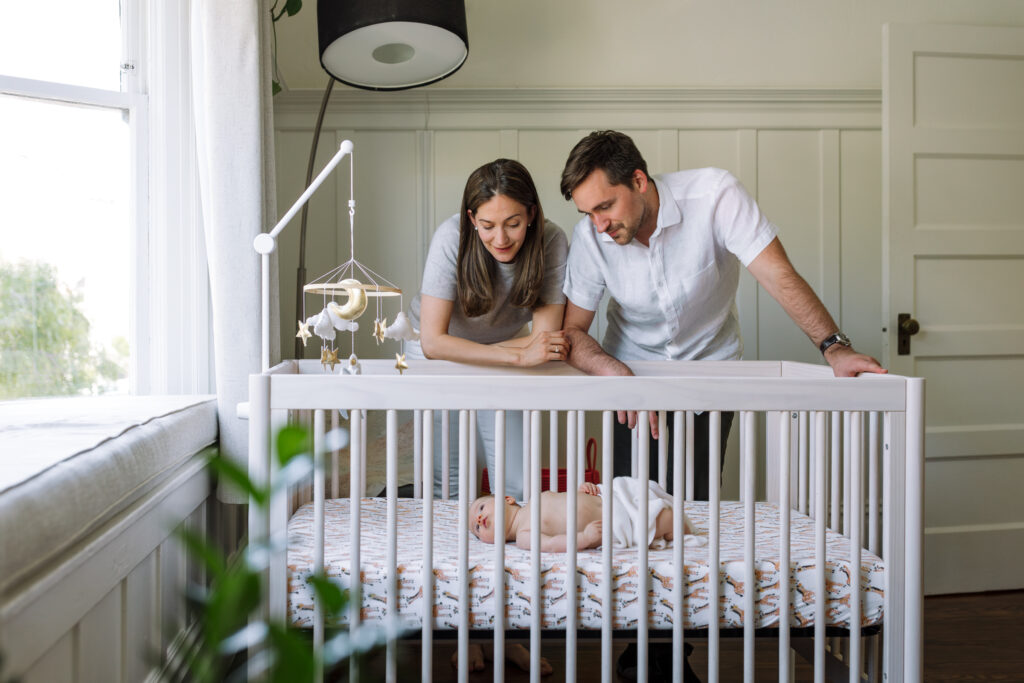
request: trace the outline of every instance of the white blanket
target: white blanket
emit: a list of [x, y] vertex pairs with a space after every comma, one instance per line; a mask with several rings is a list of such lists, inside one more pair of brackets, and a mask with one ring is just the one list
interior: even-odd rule
[[[625, 548], [638, 546], [637, 523], [638, 518], [646, 523], [647, 533], [647, 543], [650, 548], [661, 549], [670, 545], [662, 538], [654, 541], [657, 517], [663, 509], [672, 509], [673, 499], [656, 481], [648, 481], [648, 503], [646, 513], [642, 514], [639, 506], [643, 483], [639, 479], [631, 477], [615, 477], [613, 487], [614, 491], [613, 504], [613, 527], [612, 535], [614, 548]], [[706, 539], [686, 532], [684, 543], [687, 546], [705, 545]], [[690, 532], [695, 528], [684, 513], [684, 531]], [[606, 485], [598, 485], [601, 496], [605, 495]]]

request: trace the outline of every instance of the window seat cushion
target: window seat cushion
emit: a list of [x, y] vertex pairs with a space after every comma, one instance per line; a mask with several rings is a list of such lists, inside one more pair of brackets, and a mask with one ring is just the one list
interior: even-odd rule
[[179, 465], [217, 440], [216, 398], [207, 395], [193, 396], [110, 396], [31, 399], [0, 402], [0, 596], [6, 597], [17, 584], [48, 567], [61, 552], [81, 541], [157, 485]]

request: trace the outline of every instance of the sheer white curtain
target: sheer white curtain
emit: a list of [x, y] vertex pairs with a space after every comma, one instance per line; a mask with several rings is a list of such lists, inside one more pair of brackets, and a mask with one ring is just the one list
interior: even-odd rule
[[[192, 78], [197, 151], [203, 220], [209, 261], [216, 380], [220, 421], [221, 452], [244, 466], [248, 459], [247, 424], [236, 417], [236, 404], [248, 400], [248, 374], [260, 371], [260, 288], [259, 259], [252, 246], [254, 237], [275, 222], [270, 65], [270, 15], [267, 0], [191, 0]], [[247, 502], [236, 492], [221, 490], [221, 498], [233, 502]], [[279, 358], [279, 345], [272, 341], [271, 358]], [[272, 277], [272, 291], [276, 300], [276, 277]], [[271, 320], [271, 329], [277, 330], [277, 320]], [[275, 299], [270, 310], [279, 310]], [[279, 335], [273, 331], [270, 339], [277, 340]]]

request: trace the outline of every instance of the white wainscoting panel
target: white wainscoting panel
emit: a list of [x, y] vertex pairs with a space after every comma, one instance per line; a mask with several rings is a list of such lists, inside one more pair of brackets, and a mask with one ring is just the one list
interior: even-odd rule
[[[417, 292], [428, 245], [435, 226], [458, 210], [466, 178], [475, 167], [502, 156], [521, 160], [534, 176], [546, 215], [570, 235], [581, 215], [559, 193], [560, 172], [573, 145], [591, 130], [614, 128], [633, 136], [652, 173], [714, 165], [735, 173], [779, 228], [782, 241], [794, 263], [861, 351], [877, 357], [881, 354], [881, 97], [876, 90], [430, 90], [378, 93], [336, 89], [326, 112], [316, 170], [344, 138], [355, 142], [357, 218], [356, 256], [405, 290], [405, 307]], [[737, 298], [747, 358], [821, 362], [820, 354], [770, 297], [744, 271]], [[322, 92], [283, 92], [275, 98], [278, 205], [282, 214], [302, 191], [312, 132]], [[349, 258], [347, 225], [348, 167], [346, 162], [312, 199], [307, 238], [307, 273], [310, 278]], [[294, 288], [298, 233], [297, 219], [280, 237], [282, 349], [290, 357], [295, 331]], [[376, 346], [367, 325], [356, 334], [357, 351], [361, 357], [390, 357], [397, 349], [395, 341]], [[728, 495], [736, 487], [735, 456], [729, 456], [723, 490]], [[603, 313], [599, 312], [591, 334], [603, 334]], [[398, 305], [385, 302], [385, 314], [392, 319]], [[307, 316], [320, 304], [306, 300]], [[320, 353], [310, 344], [305, 357]]]

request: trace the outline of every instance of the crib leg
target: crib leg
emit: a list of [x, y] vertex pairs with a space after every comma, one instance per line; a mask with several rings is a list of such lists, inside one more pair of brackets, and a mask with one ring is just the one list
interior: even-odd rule
[[[824, 663], [826, 680], [836, 682], [849, 680], [849, 667], [829, 650], [825, 655]], [[794, 638], [791, 642], [792, 649], [804, 659], [813, 664], [814, 660], [814, 653], [813, 638]], [[790, 680], [794, 680], [795, 670], [791, 657], [790, 666]]]

